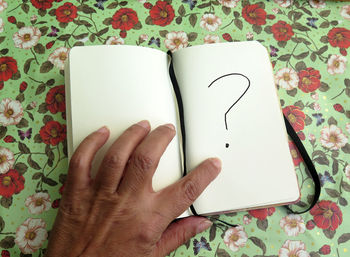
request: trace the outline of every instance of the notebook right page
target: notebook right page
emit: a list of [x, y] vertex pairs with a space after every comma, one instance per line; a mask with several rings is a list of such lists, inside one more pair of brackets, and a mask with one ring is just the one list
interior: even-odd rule
[[196, 201], [194, 205], [198, 213], [204, 214], [260, 207], [296, 201], [300, 195], [297, 179], [289, 149], [286, 131], [274, 81], [272, 69], [267, 50], [257, 41], [229, 43], [196, 46], [177, 51], [173, 55], [174, 70], [181, 92], [184, 109], [184, 118], [186, 134], [187, 168], [191, 170], [208, 157], [218, 157], [223, 161], [222, 171], [218, 177], [202, 194]]

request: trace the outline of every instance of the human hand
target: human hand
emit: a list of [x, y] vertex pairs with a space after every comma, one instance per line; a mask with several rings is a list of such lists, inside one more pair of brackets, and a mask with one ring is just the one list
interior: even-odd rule
[[68, 174], [63, 195], [54, 226], [50, 234], [46, 257], [109, 256], [155, 257], [164, 256], [184, 243], [196, 234], [205, 230], [213, 224], [203, 217], [190, 217], [170, 223], [185, 211], [218, 174], [222, 166], [218, 159], [209, 159], [205, 161], [182, 179], [158, 192], [154, 192], [152, 186], [152, 178], [162, 155], [176, 133], [173, 125], [169, 124], [157, 127], [150, 133], [150, 124], [146, 121], [142, 121], [127, 129], [112, 145], [105, 156], [95, 178], [90, 177], [91, 163], [96, 153], [105, 143], [109, 136], [109, 130], [105, 127], [89, 135], [79, 146], [71, 158]]

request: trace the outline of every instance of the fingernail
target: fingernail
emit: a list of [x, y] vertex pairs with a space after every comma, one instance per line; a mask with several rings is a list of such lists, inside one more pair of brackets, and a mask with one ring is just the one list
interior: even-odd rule
[[146, 129], [148, 129], [150, 126], [149, 122], [147, 120], [143, 120], [139, 122], [136, 124]]
[[95, 132], [102, 133], [106, 133], [109, 129], [108, 130], [107, 126], [104, 126], [102, 127]]
[[206, 230], [212, 226], [214, 224], [209, 220], [205, 220], [203, 221], [198, 225], [196, 229], [196, 233], [200, 233]]
[[164, 126], [166, 126], [171, 129], [174, 130], [175, 130], [175, 129], [174, 125], [169, 123], [170, 124], [164, 124]]
[[211, 161], [212, 163], [216, 168], [221, 170], [222, 164], [221, 160], [217, 158], [211, 158]]

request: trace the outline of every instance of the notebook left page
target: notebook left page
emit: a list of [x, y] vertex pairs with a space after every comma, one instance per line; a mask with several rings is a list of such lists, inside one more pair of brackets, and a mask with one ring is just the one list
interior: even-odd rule
[[[90, 46], [86, 47], [74, 47], [70, 52], [66, 70], [67, 127], [68, 137], [68, 150], [69, 158], [82, 140], [89, 134], [104, 125], [109, 127], [111, 134], [107, 143], [99, 152], [93, 164], [92, 171], [96, 172], [106, 151], [115, 139], [132, 124], [145, 119], [150, 121], [152, 129], [165, 123], [172, 123], [177, 127], [177, 119], [172, 87], [167, 70], [168, 66], [168, 59], [166, 53], [148, 48], [132, 46]], [[178, 180], [182, 174], [178, 139], [176, 135], [162, 157], [153, 179], [153, 187], [156, 191]]]

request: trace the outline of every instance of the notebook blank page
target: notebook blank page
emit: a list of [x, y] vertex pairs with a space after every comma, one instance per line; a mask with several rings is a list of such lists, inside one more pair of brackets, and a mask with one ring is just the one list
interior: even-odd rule
[[[266, 49], [256, 41], [196, 46], [174, 52], [174, 68], [183, 99], [185, 120], [187, 148], [187, 169], [192, 169], [205, 159], [209, 157], [220, 157], [223, 164], [222, 172], [217, 178], [203, 193], [196, 201], [194, 205], [198, 213], [209, 213], [240, 209], [251, 208], [294, 201], [299, 198], [299, 190], [292, 160], [289, 150], [286, 132], [273, 77], [272, 69]], [[242, 98], [229, 110], [239, 97]]]
[[[69, 127], [68, 126], [69, 148], [69, 158], [83, 139], [89, 134], [104, 125], [109, 127], [111, 135], [107, 143], [99, 152], [93, 166], [95, 172], [108, 148], [117, 137], [126, 129], [133, 124], [144, 119], [149, 120], [153, 128], [166, 123], [172, 123], [177, 127], [176, 112], [172, 90], [172, 86], [168, 74], [168, 56], [163, 52], [148, 48], [132, 46], [91, 46], [89, 47], [76, 47], [71, 50], [69, 66], [66, 71], [67, 116]], [[153, 179], [153, 186], [156, 191], [178, 180], [182, 174], [178, 139], [176, 135], [162, 157]]]

